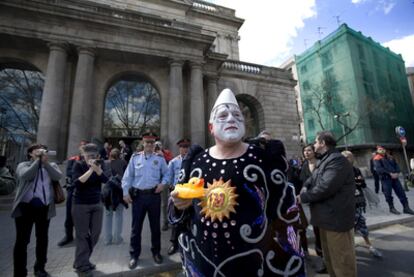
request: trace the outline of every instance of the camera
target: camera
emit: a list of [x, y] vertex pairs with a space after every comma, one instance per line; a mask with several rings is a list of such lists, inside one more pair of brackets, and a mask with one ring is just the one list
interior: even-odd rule
[[94, 160], [94, 164], [98, 166], [100, 165], [101, 167], [103, 165], [104, 161], [100, 159], [96, 159], [98, 160]]
[[246, 143], [252, 144], [259, 147], [263, 149], [265, 149], [268, 142], [267, 142], [265, 138], [259, 137], [253, 137], [255, 138], [250, 138], [245, 140]]
[[39, 155], [45, 155], [52, 156], [56, 156], [57, 152], [52, 150], [40, 149], [39, 150]]

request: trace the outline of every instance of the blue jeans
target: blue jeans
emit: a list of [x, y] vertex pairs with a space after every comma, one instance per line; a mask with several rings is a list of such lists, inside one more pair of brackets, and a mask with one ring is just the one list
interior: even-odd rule
[[[107, 209], [105, 209], [104, 240], [106, 244], [114, 243], [115, 244], [121, 243], [123, 240], [121, 234], [122, 234], [123, 222], [123, 213], [124, 207], [121, 203], [120, 205], [118, 205], [115, 211], [111, 208]], [[114, 223], [114, 228], [111, 227], [113, 227], [113, 217], [115, 218]], [[112, 234], [112, 229], [113, 229], [113, 233]]]

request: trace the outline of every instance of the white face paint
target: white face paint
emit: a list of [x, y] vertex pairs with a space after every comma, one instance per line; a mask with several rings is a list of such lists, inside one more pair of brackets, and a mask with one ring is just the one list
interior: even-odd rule
[[238, 106], [230, 104], [225, 104], [218, 106], [213, 118], [212, 124], [214, 137], [224, 142], [236, 142], [241, 140], [245, 134], [244, 118]]

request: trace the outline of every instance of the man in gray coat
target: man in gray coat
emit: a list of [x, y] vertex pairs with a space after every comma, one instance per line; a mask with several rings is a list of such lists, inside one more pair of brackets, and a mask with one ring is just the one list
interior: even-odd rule
[[354, 245], [354, 233], [355, 197], [354, 198], [355, 188], [354, 175], [352, 166], [345, 157], [335, 149], [336, 143], [334, 136], [329, 131], [322, 131], [317, 134], [315, 141], [315, 151], [320, 155], [320, 159], [317, 164], [312, 176], [305, 182], [304, 187], [298, 197], [298, 202], [310, 204], [311, 218], [311, 224], [320, 228], [322, 247], [324, 257], [328, 271], [331, 277], [351, 277], [356, 276], [356, 265]]
[[46, 277], [50, 275], [45, 271], [45, 266], [47, 259], [48, 233], [50, 218], [56, 215], [52, 181], [58, 181], [63, 176], [57, 165], [53, 163], [49, 163], [47, 155], [47, 147], [40, 144], [32, 144], [27, 151], [29, 161], [19, 163], [16, 170], [17, 182], [18, 180], [16, 195], [13, 205], [12, 212], [12, 216], [15, 220], [16, 232], [16, 239], [13, 256], [14, 258], [14, 277], [21, 277], [27, 276], [27, 246], [30, 241], [31, 233], [33, 225], [35, 225], [36, 237], [36, 261], [34, 267], [34, 275], [37, 277]]

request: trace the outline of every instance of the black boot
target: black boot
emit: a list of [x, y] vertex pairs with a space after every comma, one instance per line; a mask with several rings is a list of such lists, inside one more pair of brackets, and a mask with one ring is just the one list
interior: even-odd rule
[[407, 202], [406, 204], [404, 204], [403, 212], [407, 214], [409, 214], [414, 215], [414, 211], [410, 209], [409, 205], [408, 204]]
[[72, 242], [73, 240], [73, 236], [68, 236], [66, 235], [62, 240], [58, 242], [58, 246], [61, 247], [66, 245]]
[[393, 205], [389, 205], [390, 212], [397, 215], [401, 214], [398, 210], [397, 211]]

